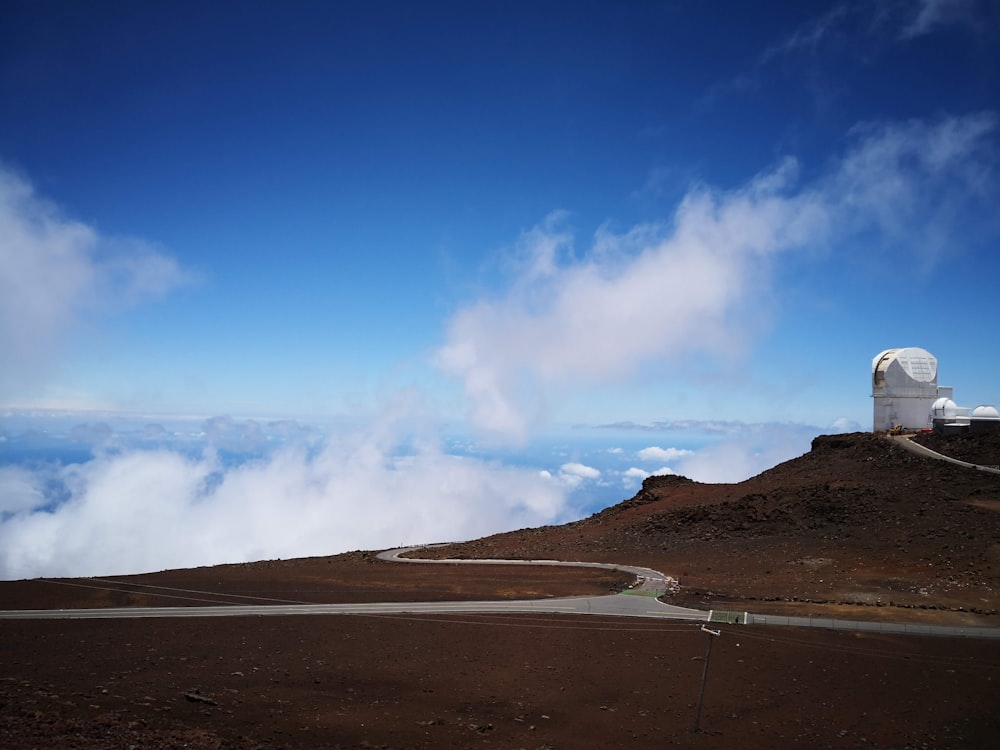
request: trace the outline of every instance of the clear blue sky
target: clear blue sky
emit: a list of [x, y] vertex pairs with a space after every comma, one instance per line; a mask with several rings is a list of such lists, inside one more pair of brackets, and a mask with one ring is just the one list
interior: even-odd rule
[[[846, 0], [834, 2], [215, 2], [3, 1], [0, 16], [0, 577], [125, 572], [464, 537], [580, 516], [586, 507], [630, 496], [647, 474], [674, 470], [702, 480], [738, 480], [802, 452], [815, 432], [871, 428], [870, 361], [886, 347], [920, 346], [939, 357], [939, 379], [963, 406], [1000, 402], [1000, 254], [1000, 5], [992, 0]], [[622, 425], [574, 435], [567, 425]], [[56, 445], [55, 462], [35, 460]], [[337, 426], [316, 434], [313, 419]]]
[[[94, 405], [135, 411], [275, 415], [332, 414], [373, 405], [380, 392], [416, 382], [451, 416], [469, 415], [485, 428], [520, 430], [537, 424], [665, 419], [792, 420], [824, 425], [841, 416], [867, 422], [869, 360], [884, 347], [923, 346], [940, 357], [942, 383], [954, 384], [959, 403], [1000, 401], [996, 336], [998, 106], [1000, 102], [1000, 12], [996, 3], [958, 0], [817, 3], [671, 2], [342, 3], [338, 2], [42, 2], [5, 2], [0, 10], [0, 159], [4, 172], [4, 281], [36, 299], [1, 302], [7, 356], [0, 400], [10, 405]], [[678, 206], [696, 195], [714, 206], [690, 222], [716, 225], [705, 250], [677, 242]], [[762, 246], [747, 249], [738, 236], [754, 220], [766, 223]], [[16, 247], [7, 234], [15, 221], [34, 222], [34, 237]], [[93, 234], [63, 245], [52, 235], [74, 222]], [[746, 214], [724, 219], [726, 205], [742, 203]], [[636, 259], [659, 248], [661, 257], [640, 268]], [[783, 183], [761, 192], [754, 185], [763, 178]], [[684, 255], [716, 252], [710, 264]]]

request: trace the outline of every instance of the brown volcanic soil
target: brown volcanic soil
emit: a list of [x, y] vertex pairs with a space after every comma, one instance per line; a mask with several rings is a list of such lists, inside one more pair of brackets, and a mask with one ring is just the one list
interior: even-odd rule
[[692, 734], [707, 638], [695, 625], [576, 617], [406, 617], [315, 616], [166, 620], [0, 622], [0, 748], [445, 748], [558, 748], [643, 748], [665, 745], [692, 747], [993, 748], [998, 730], [1000, 642], [890, 637], [773, 628], [725, 626], [713, 647], [700, 734]]
[[[564, 616], [314, 616], [100, 621], [0, 621], [0, 748], [49, 747], [98, 748], [615, 748], [673, 744], [692, 747], [993, 748], [1000, 728], [1000, 641], [899, 637], [728, 625], [713, 646], [701, 733], [692, 733], [707, 636], [692, 624]], [[650, 478], [636, 497], [569, 526], [527, 530], [434, 550], [439, 556], [556, 557], [644, 564], [681, 577], [680, 601], [761, 611], [820, 612], [851, 617], [998, 625], [1000, 477], [918, 457], [881, 437], [861, 434], [817, 438], [811, 452], [737, 485], [702, 485], [676, 477]], [[331, 558], [279, 561], [116, 578], [114, 582], [81, 580], [0, 583], [0, 608], [194, 604], [264, 600], [339, 601], [512, 597], [605, 592], [621, 585], [621, 578], [601, 571], [390, 564], [355, 552]]]
[[914, 435], [913, 440], [941, 454], [971, 463], [989, 466], [1000, 466], [1000, 440], [997, 435], [984, 435], [968, 433], [946, 436], [927, 432]]
[[327, 603], [397, 601], [434, 601], [537, 598], [573, 595], [601, 595], [624, 588], [630, 577], [610, 571], [564, 568], [527, 568], [451, 565], [433, 567], [385, 562], [369, 552], [353, 552], [335, 556], [258, 562], [98, 579], [40, 579], [0, 583], [0, 609], [89, 608], [136, 606], [201, 606], [223, 604]]

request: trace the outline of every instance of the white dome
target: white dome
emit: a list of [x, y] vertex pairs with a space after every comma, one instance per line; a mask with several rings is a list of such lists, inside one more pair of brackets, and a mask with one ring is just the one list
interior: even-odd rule
[[995, 406], [989, 405], [981, 405], [974, 408], [971, 414], [972, 418], [987, 419], [1000, 419], [1000, 413]]
[[945, 397], [940, 397], [933, 403], [931, 412], [933, 418], [953, 418], [957, 416], [958, 408], [954, 401]]
[[937, 359], [926, 350], [915, 347], [905, 348], [885, 350], [874, 358], [872, 364], [872, 377], [873, 395], [931, 397], [935, 396], [937, 389]]
[[937, 361], [930, 353], [920, 348], [912, 347], [899, 350], [895, 353], [895, 358], [909, 377], [918, 382], [935, 382], [937, 373]]

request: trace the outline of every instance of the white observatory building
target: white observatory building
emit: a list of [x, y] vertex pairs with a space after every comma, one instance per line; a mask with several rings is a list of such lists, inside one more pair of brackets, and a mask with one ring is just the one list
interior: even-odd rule
[[932, 425], [932, 410], [939, 399], [952, 399], [953, 388], [937, 386], [937, 359], [923, 348], [910, 347], [884, 350], [872, 360], [872, 396], [874, 400], [874, 414], [873, 431], [887, 431], [900, 424], [905, 429], [929, 429]]
[[937, 386], [937, 359], [924, 349], [914, 347], [884, 350], [872, 360], [872, 396], [874, 400], [873, 432], [889, 431], [898, 426], [910, 431], [932, 429], [935, 433], [952, 434], [1000, 431], [1000, 412], [993, 405], [981, 405], [972, 410], [958, 406], [953, 400], [953, 387]]

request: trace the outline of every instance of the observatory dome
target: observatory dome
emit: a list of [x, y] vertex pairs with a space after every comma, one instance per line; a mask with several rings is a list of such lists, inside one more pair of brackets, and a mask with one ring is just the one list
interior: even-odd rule
[[943, 397], [938, 399], [933, 403], [931, 413], [933, 418], [943, 418], [948, 419], [957, 417], [958, 412], [958, 408], [956, 403], [952, 400], [948, 398]]
[[983, 419], [1000, 419], [1000, 413], [995, 406], [989, 405], [981, 405], [974, 408], [971, 414], [972, 418]]
[[881, 395], [926, 398], [934, 398], [938, 397], [937, 382], [937, 359], [923, 348], [909, 347], [910, 348], [889, 349], [882, 352], [872, 360], [872, 378], [873, 396]]

